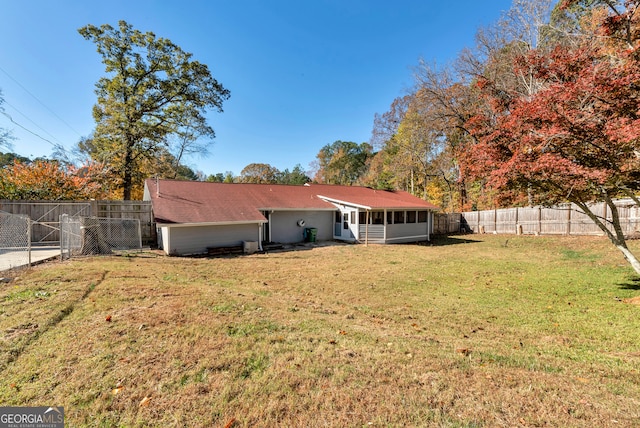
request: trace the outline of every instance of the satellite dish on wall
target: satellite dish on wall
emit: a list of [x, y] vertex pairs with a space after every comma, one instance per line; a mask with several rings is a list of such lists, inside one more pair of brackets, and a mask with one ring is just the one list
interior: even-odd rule
[[300, 227], [304, 227], [305, 223], [305, 220], [303, 219], [301, 219], [297, 221], [297, 225]]

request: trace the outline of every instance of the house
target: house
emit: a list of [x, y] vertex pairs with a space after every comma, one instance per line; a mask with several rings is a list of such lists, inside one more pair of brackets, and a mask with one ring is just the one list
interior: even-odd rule
[[149, 179], [145, 182], [144, 199], [152, 201], [153, 215], [157, 225], [159, 246], [168, 254], [178, 255], [204, 253], [210, 248], [236, 246], [249, 242], [255, 243], [260, 249], [263, 242], [275, 242], [286, 244], [302, 242], [306, 234], [313, 230], [317, 241], [338, 240], [367, 243], [399, 243], [429, 240], [433, 225], [433, 213], [437, 207], [406, 192], [379, 190], [364, 187], [310, 184], [302, 186], [265, 184], [225, 183]]

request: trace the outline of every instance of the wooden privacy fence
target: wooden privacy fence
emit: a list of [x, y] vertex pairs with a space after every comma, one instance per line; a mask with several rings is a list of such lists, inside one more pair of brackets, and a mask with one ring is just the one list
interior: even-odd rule
[[433, 221], [433, 235], [443, 235], [448, 234], [457, 233], [461, 231], [461, 225], [462, 215], [459, 213], [435, 213]]
[[142, 240], [144, 246], [155, 244], [156, 240], [155, 226], [153, 219], [150, 201], [38, 201], [16, 200], [0, 200], [0, 210], [8, 213], [25, 215], [32, 219], [31, 242], [37, 243], [60, 244], [60, 215], [66, 215], [73, 217], [95, 217], [109, 219], [134, 219], [140, 221]]
[[[547, 235], [604, 235], [603, 231], [585, 214], [574, 204], [566, 204], [551, 208], [539, 207], [511, 208], [470, 212], [462, 212], [462, 229], [466, 228], [474, 233], [524, 234]], [[640, 229], [640, 208], [630, 199], [616, 200], [616, 206], [618, 210], [622, 229], [626, 235], [632, 234]], [[605, 203], [591, 204], [592, 212], [604, 219], [611, 220], [611, 211]]]

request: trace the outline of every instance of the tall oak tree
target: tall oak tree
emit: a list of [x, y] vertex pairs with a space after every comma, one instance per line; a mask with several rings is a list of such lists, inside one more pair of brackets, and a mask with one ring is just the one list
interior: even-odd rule
[[77, 30], [84, 38], [95, 43], [107, 73], [96, 84], [97, 103], [92, 110], [96, 125], [93, 137], [96, 150], [96, 160], [107, 164], [112, 172], [120, 181], [123, 199], [130, 200], [134, 185], [141, 183], [145, 177], [139, 166], [168, 148], [170, 135], [184, 135], [185, 129], [196, 129], [199, 136], [214, 138], [214, 129], [207, 124], [205, 113], [209, 108], [222, 113], [222, 104], [231, 94], [211, 75], [208, 66], [192, 59], [192, 55], [165, 38], [157, 38], [153, 32], [143, 33], [121, 20], [117, 29], [107, 24], [100, 26], [88, 25]]

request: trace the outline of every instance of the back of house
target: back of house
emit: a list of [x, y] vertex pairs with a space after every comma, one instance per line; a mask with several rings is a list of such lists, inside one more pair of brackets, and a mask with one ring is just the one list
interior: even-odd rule
[[404, 191], [377, 190], [365, 187], [312, 184], [298, 186], [292, 185], [205, 182], [149, 179], [145, 183], [144, 199], [152, 202], [154, 218], [157, 225], [159, 246], [169, 255], [182, 255], [204, 253], [213, 248], [232, 247], [253, 243], [261, 250], [264, 243], [292, 244], [310, 240], [321, 241], [337, 240], [355, 242], [388, 244], [429, 240], [433, 227], [433, 212], [439, 208]]

